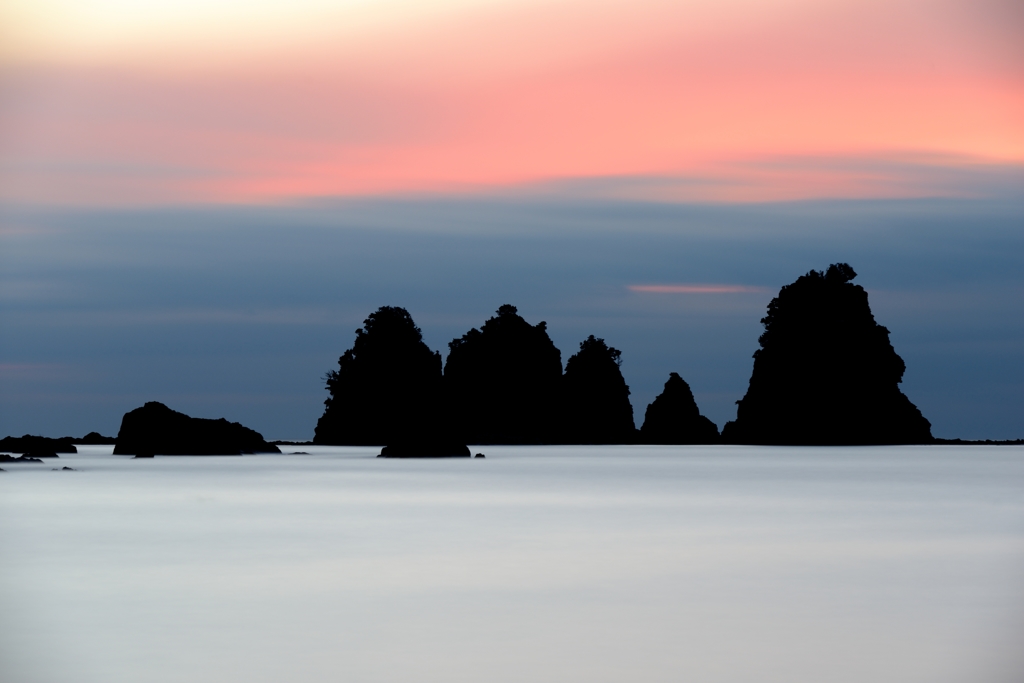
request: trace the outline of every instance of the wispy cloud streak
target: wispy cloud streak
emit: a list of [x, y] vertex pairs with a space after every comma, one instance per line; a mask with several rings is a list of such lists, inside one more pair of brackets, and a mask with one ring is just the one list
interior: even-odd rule
[[762, 287], [755, 287], [739, 285], [705, 284], [663, 284], [659, 285], [631, 285], [627, 287], [629, 291], [641, 293], [670, 294], [714, 294], [737, 293], [750, 293], [767, 291]]

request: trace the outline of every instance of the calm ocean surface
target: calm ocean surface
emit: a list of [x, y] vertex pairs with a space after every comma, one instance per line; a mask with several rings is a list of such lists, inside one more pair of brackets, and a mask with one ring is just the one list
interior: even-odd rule
[[1024, 675], [1024, 447], [773, 448], [755, 447], [483, 447], [487, 459], [400, 461], [373, 458], [380, 449], [287, 447], [312, 454], [129, 459], [109, 455], [111, 447], [90, 447], [41, 465], [4, 465], [0, 486], [0, 677], [4, 683], [286, 682], [594, 682], [1019, 683]]

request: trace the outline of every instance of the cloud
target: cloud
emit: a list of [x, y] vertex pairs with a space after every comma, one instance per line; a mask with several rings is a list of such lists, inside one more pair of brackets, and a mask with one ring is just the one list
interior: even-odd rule
[[766, 288], [737, 285], [709, 284], [664, 284], [660, 285], [630, 285], [626, 288], [631, 292], [665, 294], [712, 294], [735, 293], [759, 293], [767, 290]]

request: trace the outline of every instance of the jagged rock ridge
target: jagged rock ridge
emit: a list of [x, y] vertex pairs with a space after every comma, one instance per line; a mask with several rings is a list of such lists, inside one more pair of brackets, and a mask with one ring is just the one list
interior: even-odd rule
[[641, 440], [648, 444], [711, 444], [720, 442], [717, 425], [700, 413], [689, 386], [678, 373], [672, 372], [664, 386], [663, 392], [647, 407], [644, 422], [641, 428]]

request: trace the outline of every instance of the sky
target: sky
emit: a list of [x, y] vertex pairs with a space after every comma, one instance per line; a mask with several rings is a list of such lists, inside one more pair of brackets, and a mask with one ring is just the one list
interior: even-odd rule
[[942, 436], [1013, 438], [1024, 436], [1024, 262], [1024, 8], [1013, 0], [835, 0], [603, 1], [413, 0], [263, 2], [3, 0], [0, 14], [0, 433], [116, 432], [122, 413], [156, 397], [194, 415], [235, 418], [273, 438], [310, 438], [323, 398], [322, 377], [348, 345], [359, 322], [379, 305], [406, 305], [435, 349], [484, 321], [500, 304], [515, 303], [529, 321], [546, 320], [565, 361], [588, 333], [621, 348], [637, 421], [671, 370], [689, 380], [703, 410], [721, 427], [744, 392], [764, 308], [778, 288], [811, 269], [848, 260], [909, 368], [903, 386]]

